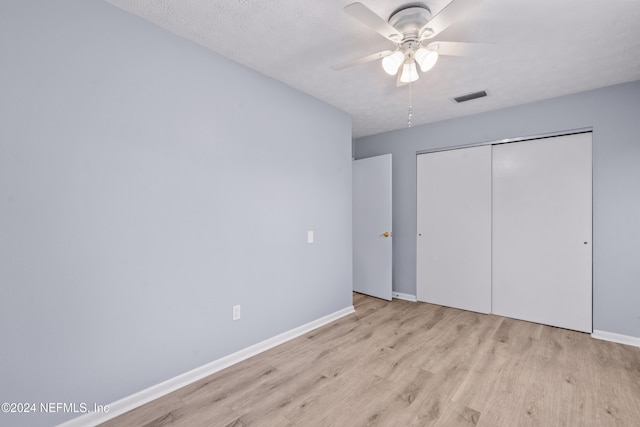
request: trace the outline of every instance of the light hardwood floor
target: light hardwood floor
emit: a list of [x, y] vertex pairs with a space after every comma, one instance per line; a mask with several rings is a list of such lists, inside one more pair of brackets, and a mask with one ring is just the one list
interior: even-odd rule
[[354, 293], [355, 313], [190, 385], [103, 424], [109, 426], [466, 426], [640, 426], [640, 348], [596, 340], [587, 334], [491, 315], [486, 315], [428, 304], [395, 300], [390, 302]]

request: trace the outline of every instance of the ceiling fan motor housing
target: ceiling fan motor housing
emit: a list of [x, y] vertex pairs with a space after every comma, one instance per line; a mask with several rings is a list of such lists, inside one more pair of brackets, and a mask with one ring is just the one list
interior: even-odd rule
[[411, 41], [415, 42], [419, 42], [433, 34], [433, 31], [425, 27], [431, 18], [432, 15], [428, 7], [420, 5], [422, 6], [411, 6], [400, 10], [391, 15], [391, 16], [387, 22], [403, 34], [403, 39], [400, 44]]

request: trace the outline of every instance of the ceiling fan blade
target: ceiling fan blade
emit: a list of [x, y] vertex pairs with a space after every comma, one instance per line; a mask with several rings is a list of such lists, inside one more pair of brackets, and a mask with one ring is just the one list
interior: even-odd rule
[[426, 49], [437, 52], [439, 55], [460, 56], [481, 56], [486, 54], [491, 50], [491, 45], [479, 43], [455, 42], [439, 41], [438, 41], [427, 44]]
[[379, 52], [367, 56], [352, 60], [343, 63], [332, 65], [331, 68], [336, 71], [337, 71], [353, 66], [380, 59], [381, 59], [393, 53], [391, 50], [387, 50]]
[[460, 20], [476, 6], [480, 3], [478, 0], [453, 0], [426, 24], [425, 28], [430, 28], [433, 32], [428, 38], [433, 38], [453, 23]]
[[362, 3], [357, 2], [346, 6], [343, 10], [347, 13], [384, 37], [396, 43], [401, 41], [403, 35], [386, 21]]

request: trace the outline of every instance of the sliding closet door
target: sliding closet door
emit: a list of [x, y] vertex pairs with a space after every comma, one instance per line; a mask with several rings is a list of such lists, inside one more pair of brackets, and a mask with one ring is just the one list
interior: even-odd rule
[[417, 300], [485, 313], [491, 312], [491, 146], [477, 147], [417, 155]]
[[586, 332], [592, 332], [592, 188], [591, 133], [586, 133], [538, 140], [493, 146], [493, 268], [492, 307], [495, 314]]

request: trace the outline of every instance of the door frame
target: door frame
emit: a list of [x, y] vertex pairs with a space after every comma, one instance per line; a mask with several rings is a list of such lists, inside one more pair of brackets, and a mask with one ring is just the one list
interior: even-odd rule
[[421, 154], [426, 154], [430, 153], [460, 149], [486, 145], [494, 145], [524, 141], [562, 136], [566, 136], [576, 134], [593, 132], [593, 127], [586, 127], [584, 128], [579, 128], [570, 130], [550, 132], [548, 133], [534, 134], [527, 136], [507, 138], [496, 140], [450, 146], [430, 149], [416, 151], [416, 157]]

